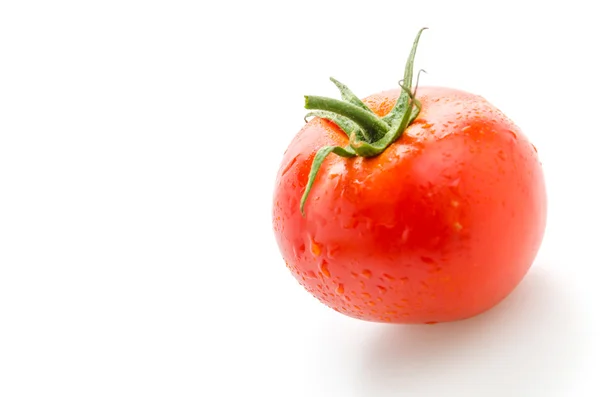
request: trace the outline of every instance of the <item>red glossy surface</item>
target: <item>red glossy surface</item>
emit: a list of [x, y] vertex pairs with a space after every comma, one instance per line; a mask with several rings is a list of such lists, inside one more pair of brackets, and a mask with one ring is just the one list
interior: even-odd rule
[[[419, 89], [418, 96], [424, 105], [420, 115], [399, 140], [378, 157], [345, 159], [331, 154], [324, 162], [305, 207], [306, 217], [301, 216], [299, 205], [315, 151], [323, 145], [347, 145], [347, 137], [333, 123], [314, 118], [297, 134], [285, 154], [277, 177], [273, 210], [273, 222], [276, 238], [285, 261], [299, 282], [323, 303], [342, 313], [364, 320], [405, 323], [420, 323], [450, 321], [469, 317], [489, 309], [510, 293], [524, 276], [535, 258], [543, 236], [546, 218], [546, 196], [542, 170], [536, 151], [517, 126], [481, 97], [453, 89], [427, 87]], [[393, 90], [369, 97], [364, 102], [380, 116], [389, 112], [400, 92]]]

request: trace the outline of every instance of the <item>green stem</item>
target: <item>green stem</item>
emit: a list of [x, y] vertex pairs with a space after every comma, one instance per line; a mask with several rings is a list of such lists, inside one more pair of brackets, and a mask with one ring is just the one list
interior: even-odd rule
[[300, 209], [303, 217], [305, 204], [318, 173], [326, 157], [332, 153], [345, 158], [358, 156], [365, 157], [375, 157], [384, 152], [387, 148], [401, 137], [405, 130], [418, 116], [421, 110], [421, 103], [416, 97], [416, 87], [414, 91], [412, 85], [414, 66], [414, 59], [421, 34], [427, 28], [423, 28], [418, 33], [415, 39], [406, 63], [403, 81], [400, 85], [402, 90], [392, 110], [385, 116], [380, 118], [369, 109], [347, 86], [332, 78], [332, 82], [336, 85], [343, 99], [339, 100], [317, 96], [305, 96], [305, 108], [313, 110], [308, 116], [316, 116], [330, 120], [337, 124], [349, 137], [349, 145], [344, 148], [336, 146], [326, 146], [318, 150], [313, 161], [306, 186], [301, 199]]
[[340, 127], [349, 138], [354, 134], [355, 134], [358, 139], [365, 140], [364, 132], [362, 128], [360, 127], [354, 122], [346, 117], [338, 115], [338, 114], [331, 112], [319, 110], [314, 111], [310, 112], [305, 116], [305, 123], [308, 117], [317, 117], [329, 120], [333, 122]]
[[330, 79], [336, 86], [340, 92], [341, 96], [344, 101], [348, 102], [360, 107], [368, 112], [374, 114], [369, 107], [363, 102], [344, 84], [332, 77]]
[[401, 120], [395, 120], [391, 128], [386, 135], [376, 142], [370, 144], [355, 138], [350, 140], [350, 147], [352, 147], [357, 155], [364, 157], [374, 157], [380, 154], [390, 145], [398, 139], [402, 133], [416, 118], [421, 109], [421, 104], [408, 89], [406, 86], [401, 85], [402, 90], [408, 93], [410, 101], [407, 105], [407, 109], [403, 114]]
[[366, 138], [370, 143], [375, 135], [384, 135], [389, 130], [389, 126], [374, 114], [363, 109], [353, 104], [346, 102], [330, 98], [317, 96], [305, 96], [305, 108], [309, 109], [329, 111], [346, 117], [353, 121], [363, 129]]
[[[405, 71], [403, 80], [403, 84], [411, 89], [412, 84], [414, 61], [418, 45], [422, 32], [428, 28], [422, 28], [417, 34], [412, 47], [408, 58], [406, 62]], [[402, 91], [394, 107], [383, 119], [385, 121], [391, 125], [393, 121], [402, 117], [401, 115], [405, 112], [409, 99], [406, 91]]]

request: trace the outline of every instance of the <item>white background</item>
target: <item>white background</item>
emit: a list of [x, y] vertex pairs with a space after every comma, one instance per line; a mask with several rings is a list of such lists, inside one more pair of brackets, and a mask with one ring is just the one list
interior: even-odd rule
[[[0, 2], [0, 396], [309, 396], [313, 397], [462, 396], [598, 396], [600, 347], [599, 176], [599, 30], [593, 1], [343, 1], [6, 1]], [[363, 97], [396, 86], [416, 31], [426, 25], [416, 64], [427, 71], [420, 84], [452, 86], [483, 95], [518, 123], [538, 149], [548, 178], [549, 216], [545, 241], [531, 272], [511, 296], [492, 311], [468, 321], [430, 326], [394, 326], [354, 321], [323, 306], [296, 283], [284, 265], [272, 236], [270, 212], [274, 180], [284, 149], [303, 123], [303, 94], [337, 95], [327, 77], [334, 75]]]

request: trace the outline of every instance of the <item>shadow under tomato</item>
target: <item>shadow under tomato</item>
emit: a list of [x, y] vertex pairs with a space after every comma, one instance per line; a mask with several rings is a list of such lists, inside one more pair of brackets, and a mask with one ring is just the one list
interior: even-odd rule
[[381, 332], [375, 339], [366, 341], [364, 357], [357, 372], [355, 390], [359, 396], [441, 396], [450, 395], [473, 396], [545, 396], [565, 396], [564, 391], [572, 381], [582, 350], [582, 345], [575, 307], [565, 288], [549, 274], [540, 269], [533, 268], [517, 289], [495, 308], [479, 316], [459, 322], [430, 325], [400, 326], [395, 325], [383, 326]]

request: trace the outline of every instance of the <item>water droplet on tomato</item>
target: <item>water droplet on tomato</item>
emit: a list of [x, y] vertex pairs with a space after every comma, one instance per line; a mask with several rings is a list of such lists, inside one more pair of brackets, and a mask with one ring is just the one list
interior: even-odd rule
[[458, 186], [460, 182], [460, 178], [458, 178], [454, 179], [451, 183], [450, 181], [449, 187], [456, 187]]
[[320, 255], [322, 250], [320, 245], [311, 238], [310, 239], [311, 243], [310, 247], [312, 255], [316, 257]]
[[517, 140], [517, 135], [515, 131], [509, 130], [509, 132], [514, 140]]
[[377, 288], [380, 294], [383, 294], [387, 292], [387, 288], [386, 288], [382, 286], [377, 286]]
[[394, 277], [388, 274], [383, 274], [383, 278], [387, 281], [394, 281], [395, 279]]
[[339, 251], [340, 250], [340, 246], [336, 244], [331, 244], [327, 246], [327, 256], [330, 258], [334, 258]]
[[350, 217], [343, 225], [343, 227], [346, 229], [355, 229], [358, 224], [358, 219], [354, 218], [356, 217]]
[[428, 264], [434, 264], [435, 262], [432, 258], [425, 256], [421, 256], [421, 261]]
[[343, 284], [339, 284], [336, 289], [335, 292], [339, 295], [343, 295], [344, 293], [344, 288]]
[[365, 292], [360, 295], [364, 298], [371, 298], [371, 295], [369, 293]]
[[319, 270], [322, 275], [327, 278], [331, 278], [331, 274], [329, 270], [327, 261], [323, 260], [319, 266]]
[[372, 276], [372, 272], [370, 270], [366, 269], [362, 271], [361, 276], [367, 279], [370, 279]]
[[437, 266], [433, 266], [429, 268], [428, 268], [427, 272], [430, 273], [438, 273], [442, 271], [442, 267]]
[[306, 276], [311, 279], [316, 279], [317, 277], [314, 271], [310, 270], [306, 272]]
[[305, 244], [301, 244], [300, 246], [295, 246], [295, 245], [292, 247], [294, 255], [297, 258], [295, 259], [300, 259], [301, 257], [304, 253], [306, 249]]
[[503, 150], [500, 150], [497, 154], [498, 158], [499, 158], [504, 161], [506, 160], [506, 156]]
[[406, 243], [408, 239], [410, 231], [411, 230], [407, 227], [405, 227], [402, 234], [401, 238], [401, 242], [404, 243]]
[[293, 166], [296, 162], [299, 155], [298, 155], [294, 157], [282, 171], [282, 172], [281, 176], [283, 177]]

